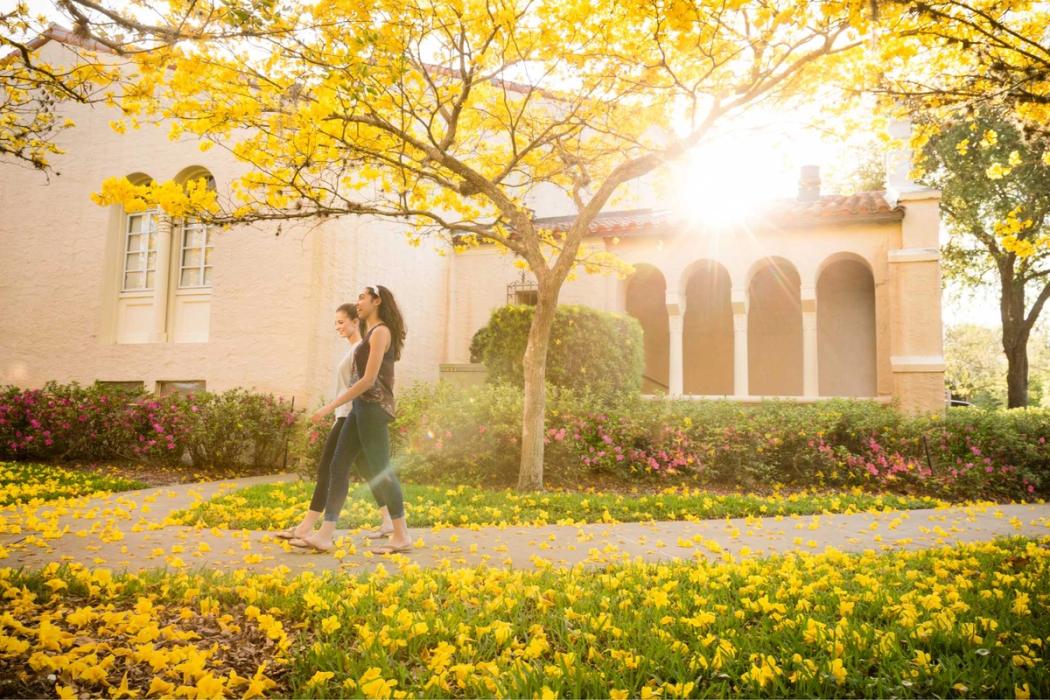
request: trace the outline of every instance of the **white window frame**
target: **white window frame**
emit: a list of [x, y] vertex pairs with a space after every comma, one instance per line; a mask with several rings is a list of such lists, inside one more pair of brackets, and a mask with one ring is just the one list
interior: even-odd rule
[[[213, 266], [208, 258], [214, 247], [211, 237], [211, 227], [197, 220], [191, 219], [185, 219], [180, 227], [180, 241], [178, 259], [176, 267], [177, 281], [177, 289], [181, 290], [185, 289], [208, 290], [213, 286], [209, 276]], [[201, 234], [201, 245], [195, 246], [186, 246], [188, 235], [191, 230], [199, 230]], [[187, 251], [200, 250], [200, 262], [195, 265], [185, 265]], [[185, 271], [196, 271], [196, 284], [184, 284], [183, 280]]]
[[[157, 272], [156, 268], [158, 232], [157, 226], [159, 211], [155, 209], [150, 209], [145, 211], [132, 213], [125, 212], [124, 221], [123, 252], [121, 287], [121, 293], [137, 293], [152, 292], [155, 288]], [[142, 286], [128, 287], [128, 273], [139, 273], [143, 275]], [[146, 225], [141, 232], [133, 234], [131, 230], [132, 221], [137, 218], [145, 218]], [[130, 239], [132, 235], [140, 236], [142, 243], [137, 251], [129, 250]], [[128, 263], [132, 256], [137, 256], [140, 263], [140, 270], [129, 270]], [[152, 272], [153, 284], [149, 284]], [[152, 254], [152, 268], [150, 266]]]
[[161, 397], [176, 394], [185, 396], [197, 392], [206, 391], [206, 380], [202, 379], [196, 380], [157, 380], [156, 387], [155, 393]]

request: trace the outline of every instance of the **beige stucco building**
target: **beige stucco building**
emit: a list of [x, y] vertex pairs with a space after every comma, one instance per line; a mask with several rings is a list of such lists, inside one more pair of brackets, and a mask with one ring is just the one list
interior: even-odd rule
[[[221, 197], [242, 167], [221, 148], [202, 153], [193, 141], [171, 141], [163, 128], [148, 126], [118, 136], [110, 127], [107, 109], [68, 106], [77, 127], [60, 135], [63, 150], [50, 177], [9, 164], [0, 165], [0, 383], [32, 386], [54, 381], [142, 382], [150, 390], [247, 387], [297, 399], [297, 405], [315, 405], [331, 391], [334, 367], [344, 347], [333, 331], [333, 310], [368, 284], [381, 283], [394, 290], [409, 327], [406, 351], [398, 371], [399, 384], [438, 380], [440, 366], [467, 363], [470, 339], [500, 304], [529, 298], [511, 259], [487, 247], [456, 254], [439, 242], [410, 246], [397, 223], [350, 217], [314, 225], [257, 226], [221, 231], [147, 212], [135, 214], [94, 205], [89, 196], [110, 175], [162, 181], [210, 175]], [[910, 184], [900, 157], [892, 164], [888, 191], [846, 197], [821, 195], [813, 172], [801, 183], [799, 199], [758, 205], [740, 223], [719, 227], [678, 219], [657, 208], [608, 213], [595, 222], [592, 241], [637, 266], [633, 277], [585, 276], [566, 284], [560, 301], [633, 314], [644, 326], [646, 354], [645, 387], [675, 395], [724, 397], [748, 401], [772, 395], [812, 401], [825, 396], [858, 396], [898, 402], [906, 410], [941, 410], [944, 400], [938, 245], [938, 195]], [[536, 216], [555, 226], [565, 224], [563, 202], [535, 201]], [[44, 51], [62, 52], [61, 43], [53, 42]]]

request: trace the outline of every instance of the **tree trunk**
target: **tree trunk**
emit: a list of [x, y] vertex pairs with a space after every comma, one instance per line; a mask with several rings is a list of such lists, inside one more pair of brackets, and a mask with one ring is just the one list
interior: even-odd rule
[[547, 356], [559, 291], [554, 287], [553, 280], [548, 279], [539, 281], [538, 299], [530, 329], [523, 361], [524, 371], [524, 397], [521, 457], [518, 486], [520, 491], [537, 491], [543, 489], [545, 395], [545, 376]]
[[1008, 362], [1007, 377], [1008, 394], [1007, 399], [1009, 408], [1026, 407], [1028, 398], [1028, 362], [1026, 344], [1022, 343], [1020, 347], [1006, 353]]
[[1008, 408], [1027, 407], [1028, 369], [1027, 346], [1029, 330], [1025, 322], [1025, 292], [1023, 282], [1018, 282], [1013, 275], [1011, 267], [1011, 274], [1003, 276], [1001, 297], [1002, 344], [1008, 362], [1007, 379], [1008, 394], [1007, 399]]

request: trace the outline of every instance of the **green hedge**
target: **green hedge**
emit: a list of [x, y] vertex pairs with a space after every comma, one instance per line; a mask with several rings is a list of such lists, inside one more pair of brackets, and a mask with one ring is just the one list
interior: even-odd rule
[[[635, 394], [600, 396], [551, 387], [547, 407], [545, 477], [549, 485], [576, 486], [602, 480], [677, 483], [766, 490], [777, 484], [803, 488], [853, 488], [955, 499], [1030, 499], [1050, 494], [1050, 410], [1004, 411], [953, 409], [946, 417], [910, 418], [887, 406], [862, 401], [834, 400], [810, 405], [773, 400], [750, 406], [725, 401], [651, 400]], [[402, 468], [418, 480], [502, 486], [516, 483], [520, 450], [521, 390], [514, 386], [500, 384], [466, 388], [445, 385], [416, 387], [400, 396], [400, 415], [395, 425]]]
[[[637, 320], [629, 316], [599, 311], [585, 306], [565, 305], [557, 307], [547, 359], [547, 381], [554, 386], [573, 388], [586, 388], [597, 393], [639, 389], [644, 368], [643, 334]], [[523, 358], [535, 307], [523, 305], [508, 305], [495, 310], [486, 326], [476, 333], [470, 345], [471, 361], [485, 363], [490, 382], [506, 382], [519, 385], [523, 384]]]

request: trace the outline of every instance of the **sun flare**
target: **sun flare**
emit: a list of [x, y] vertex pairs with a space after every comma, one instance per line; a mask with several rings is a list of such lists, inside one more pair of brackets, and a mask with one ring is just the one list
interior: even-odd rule
[[765, 139], [742, 135], [700, 145], [672, 168], [672, 207], [675, 213], [690, 222], [707, 227], [721, 227], [742, 220], [759, 202], [789, 195], [791, 191], [784, 186], [785, 156]]
[[744, 126], [725, 131], [702, 143], [668, 169], [669, 205], [676, 215], [712, 233], [743, 220], [760, 205], [774, 199], [796, 196], [799, 167], [807, 163], [819, 163], [827, 157], [827, 146], [811, 133], [801, 129], [791, 129], [785, 124], [769, 126], [774, 120], [768, 116], [757, 121], [766, 125]]

